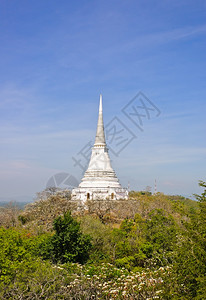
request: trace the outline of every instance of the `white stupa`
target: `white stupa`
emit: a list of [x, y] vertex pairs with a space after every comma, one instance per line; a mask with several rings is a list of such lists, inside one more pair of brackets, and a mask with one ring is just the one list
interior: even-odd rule
[[103, 119], [102, 106], [102, 95], [100, 95], [99, 113], [96, 136], [94, 145], [92, 151], [91, 158], [87, 169], [81, 182], [78, 187], [72, 190], [72, 200], [79, 200], [83, 202], [83, 203], [87, 200], [101, 200], [112, 199], [110, 200], [127, 199], [128, 197], [128, 193], [127, 189], [122, 188], [116, 175], [116, 174], [111, 165], [110, 159], [105, 139]]

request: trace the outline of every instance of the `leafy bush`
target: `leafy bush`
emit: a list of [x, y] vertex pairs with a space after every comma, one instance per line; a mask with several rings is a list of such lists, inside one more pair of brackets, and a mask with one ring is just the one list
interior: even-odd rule
[[61, 216], [55, 219], [53, 226], [56, 233], [51, 237], [44, 243], [40, 246], [43, 248], [42, 253], [43, 257], [47, 259], [51, 259], [54, 263], [61, 262], [59, 263], [73, 262], [77, 262], [82, 263], [86, 262], [89, 257], [89, 251], [91, 247], [91, 239], [89, 235], [84, 235], [80, 230], [80, 223], [78, 222], [72, 217], [70, 212], [66, 212], [63, 217]]
[[30, 266], [31, 267], [36, 259], [36, 257], [38, 254], [38, 249], [39, 245], [45, 237], [43, 235], [40, 237], [34, 237], [29, 233], [23, 230], [19, 230], [12, 228], [7, 229], [3, 228], [0, 228], [0, 281], [6, 283], [10, 282], [15, 276], [17, 270]]
[[101, 222], [99, 218], [92, 216], [86, 215], [81, 218], [81, 229], [84, 234], [86, 234], [90, 235], [91, 239], [92, 247], [90, 251], [90, 260], [94, 262], [95, 261], [99, 261], [105, 260], [103, 261], [110, 259], [111, 256], [113, 251], [112, 236], [112, 230], [111, 226], [106, 225]]

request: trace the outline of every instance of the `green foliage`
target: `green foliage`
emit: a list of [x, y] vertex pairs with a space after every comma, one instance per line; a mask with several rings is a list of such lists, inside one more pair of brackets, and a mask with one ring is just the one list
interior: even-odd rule
[[113, 251], [111, 240], [112, 240], [112, 231], [111, 227], [106, 225], [101, 222], [99, 218], [96, 218], [92, 216], [87, 215], [82, 217], [81, 220], [80, 226], [83, 234], [89, 235], [91, 238], [92, 247], [90, 251], [90, 261], [99, 261], [110, 259], [111, 254]]
[[135, 257], [133, 256], [126, 256], [128, 257], [119, 258], [121, 259], [116, 259], [115, 263], [118, 268], [123, 268], [123, 267], [127, 269], [127, 270], [131, 270], [132, 266], [133, 268], [135, 264]]
[[11, 277], [15, 275], [15, 270], [17, 269], [21, 262], [25, 257], [26, 253], [20, 233], [19, 233], [12, 229], [7, 230], [1, 227], [0, 232], [0, 280], [6, 283], [9, 282]]
[[18, 219], [21, 223], [23, 225], [27, 222], [27, 218], [25, 216], [21, 215], [20, 216], [19, 214]]
[[55, 219], [53, 226], [54, 226], [55, 234], [51, 237], [44, 243], [40, 246], [44, 247], [44, 251], [42, 251], [44, 258], [49, 258], [55, 263], [59, 262], [63, 263], [70, 262], [77, 262], [82, 263], [86, 262], [89, 257], [89, 251], [91, 247], [91, 239], [88, 235], [84, 235], [80, 230], [80, 223], [73, 219], [70, 212], [67, 212], [63, 217], [61, 216]]
[[146, 231], [146, 237], [149, 242], [153, 244], [153, 247], [157, 250], [162, 250], [169, 251], [172, 249], [172, 245], [176, 242], [176, 228], [174, 220], [172, 216], [170, 215], [167, 217], [162, 209], [152, 211], [149, 215], [150, 219], [147, 221], [146, 226], [147, 224]]
[[[199, 203], [200, 208], [194, 215], [194, 210], [191, 215], [190, 220], [184, 222], [184, 230], [178, 235], [176, 247], [174, 252], [172, 274], [170, 275], [174, 278], [173, 285], [168, 284], [167, 289], [169, 286], [168, 294], [175, 294], [180, 295], [180, 291], [181, 293], [182, 299], [206, 299], [206, 249], [206, 209], [205, 211], [206, 203], [206, 183], [200, 181], [200, 185], [205, 189], [202, 195], [197, 196]], [[184, 287], [181, 290], [180, 287]]]
[[0, 227], [0, 281], [6, 283], [10, 282], [15, 276], [17, 269], [21, 269], [25, 266], [31, 266], [35, 260], [38, 253], [38, 249], [39, 245], [45, 237], [44, 236], [38, 237], [34, 237], [29, 233], [23, 230], [21, 231], [13, 228], [5, 229]]
[[11, 281], [5, 285], [0, 285], [0, 299], [4, 300], [7, 299], [20, 299], [24, 300], [29, 299], [66, 299], [65, 287], [69, 284], [69, 272], [58, 266], [52, 266], [50, 262], [42, 261], [38, 258], [32, 261], [24, 261], [20, 267], [16, 271], [15, 278], [14, 276], [13, 281]]
[[92, 299], [184, 299], [206, 299], [206, 182], [200, 182], [200, 186], [204, 189], [202, 195], [197, 195], [198, 203], [180, 196], [169, 196], [158, 193], [154, 195], [131, 192], [129, 200], [106, 205], [106, 212], [99, 207], [99, 213], [95, 214], [91, 208], [92, 215], [79, 215], [75, 220], [68, 211], [71, 205], [65, 195], [51, 192], [41, 194], [39, 200], [25, 209], [19, 217], [21, 224], [17, 223], [18, 227], [11, 228], [13, 217], [17, 215], [13, 208], [8, 211], [12, 218], [6, 219], [4, 228], [0, 228], [0, 299]]

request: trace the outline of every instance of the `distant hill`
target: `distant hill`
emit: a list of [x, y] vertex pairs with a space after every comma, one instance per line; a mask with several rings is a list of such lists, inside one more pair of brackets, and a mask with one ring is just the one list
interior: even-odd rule
[[13, 205], [17, 206], [19, 209], [24, 209], [27, 204], [32, 203], [30, 202], [25, 202], [9, 201], [0, 201], [0, 207], [6, 207], [12, 204]]

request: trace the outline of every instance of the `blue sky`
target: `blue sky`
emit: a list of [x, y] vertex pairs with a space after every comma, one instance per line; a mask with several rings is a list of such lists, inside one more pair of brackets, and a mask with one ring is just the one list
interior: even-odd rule
[[[187, 196], [202, 192], [198, 185], [198, 180], [205, 180], [206, 158], [206, 123], [205, 119], [206, 99], [206, 1], [149, 1], [113, 1], [89, 1], [15, 0], [11, 1], [1, 0], [0, 5], [0, 149], [0, 200], [31, 200], [36, 193], [44, 189], [50, 177], [63, 171], [81, 180], [82, 170], [74, 164], [72, 157], [80, 157], [79, 153], [90, 140], [94, 141], [97, 120], [99, 93], [103, 93], [103, 108], [105, 125], [116, 117], [136, 136], [117, 156], [111, 153], [112, 164], [123, 186], [130, 184], [131, 189], [141, 190], [150, 185], [154, 191], [154, 182], [156, 178], [158, 191], [170, 194], [179, 194]], [[140, 90], [162, 112], [158, 117], [154, 115], [145, 120], [142, 132], [121, 111]]]

